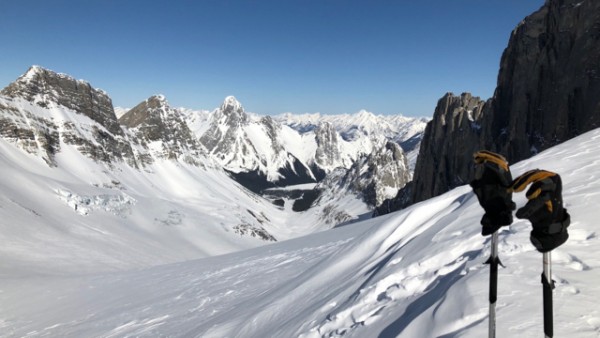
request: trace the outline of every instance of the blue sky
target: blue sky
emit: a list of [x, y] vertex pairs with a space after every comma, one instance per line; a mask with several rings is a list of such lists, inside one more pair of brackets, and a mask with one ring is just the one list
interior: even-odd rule
[[7, 85], [35, 64], [85, 80], [109, 93], [115, 106], [132, 107], [153, 94], [163, 93], [172, 105], [198, 109], [212, 109], [220, 105], [226, 96], [233, 95], [250, 111], [262, 114], [289, 112], [354, 113], [363, 108], [378, 114], [403, 114], [409, 116], [431, 116], [438, 100], [444, 93], [468, 91], [483, 98], [491, 97], [496, 84], [500, 58], [513, 28], [526, 16], [539, 8], [544, 0], [422, 0], [418, 1], [342, 0], [169, 1], [95, 0], [76, 1], [44, 0], [0, 0], [0, 87]]

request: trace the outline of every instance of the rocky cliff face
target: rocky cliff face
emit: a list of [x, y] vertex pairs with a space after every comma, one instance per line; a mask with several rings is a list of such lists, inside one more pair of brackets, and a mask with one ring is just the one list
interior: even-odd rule
[[340, 149], [339, 148], [339, 143], [338, 134], [334, 128], [330, 123], [326, 122], [319, 125], [315, 130], [315, 138], [317, 146], [315, 157], [316, 164], [323, 168], [332, 169], [339, 165], [342, 158]]
[[526, 18], [512, 33], [509, 44], [502, 57], [497, 88], [493, 99], [492, 116], [486, 120], [485, 131], [492, 144], [496, 145], [497, 150], [507, 155], [510, 160], [517, 161], [569, 139], [584, 132], [600, 126], [600, 2], [591, 0], [548, 0], [540, 10]]
[[54, 72], [38, 66], [32, 66], [26, 73], [1, 91], [1, 94], [10, 98], [20, 97], [41, 107], [48, 107], [50, 101], [89, 117], [103, 126], [110, 132], [115, 135], [122, 135], [122, 131], [119, 125], [115, 115], [111, 99], [104, 91], [93, 88], [88, 82], [75, 79], [67, 75]]
[[119, 119], [119, 123], [128, 129], [130, 140], [134, 146], [139, 164], [151, 164], [154, 158], [179, 159], [191, 164], [200, 165], [199, 158], [203, 155], [202, 148], [185, 121], [183, 115], [175, 109], [171, 108], [163, 95], [155, 95], [131, 109]]
[[258, 167], [256, 151], [249, 140], [243, 128], [250, 121], [242, 106], [234, 97], [231, 96], [226, 98], [224, 102], [218, 110], [214, 112], [210, 126], [206, 132], [200, 138], [200, 142], [207, 150], [212, 155], [225, 167], [233, 167], [240, 166], [245, 168], [254, 169]]
[[0, 135], [13, 141], [24, 150], [40, 156], [50, 165], [56, 165], [54, 156], [61, 149], [61, 142], [74, 146], [82, 153], [95, 160], [108, 163], [125, 161], [131, 165], [136, 165], [131, 148], [115, 116], [111, 100], [106, 93], [92, 87], [89, 83], [39, 67], [33, 66], [22, 76], [1, 91], [0, 110]]
[[404, 187], [411, 179], [411, 174], [408, 168], [408, 161], [401, 147], [397, 144], [393, 142], [387, 142], [385, 145], [369, 154], [361, 157], [347, 170], [342, 169], [332, 172], [319, 187], [320, 190], [327, 189], [332, 191], [336, 194], [347, 194], [348, 192], [362, 196], [362, 198], [369, 206], [374, 207], [379, 205], [385, 200], [395, 196], [398, 190]]
[[448, 93], [439, 100], [435, 110], [433, 120], [427, 125], [421, 145], [414, 176], [413, 191], [416, 195], [415, 200], [424, 200], [438, 195], [447, 191], [448, 187], [453, 187], [467, 183], [466, 179], [469, 175], [470, 166], [465, 165], [471, 160], [473, 152], [479, 148], [480, 142], [482, 112], [486, 103], [479, 98], [467, 93], [458, 96]]
[[282, 132], [282, 125], [269, 117], [260, 117], [246, 113], [243, 107], [234, 97], [230, 96], [226, 98], [221, 107], [211, 113], [208, 123], [208, 128], [202, 130], [198, 140], [206, 149], [208, 154], [224, 168], [231, 173], [232, 177], [247, 188], [258, 193], [267, 188], [277, 185], [281, 186], [311, 182], [315, 182], [315, 177], [307, 165], [289, 152], [285, 145], [286, 140]]
[[536, 153], [590, 130], [600, 126], [600, 1], [588, 0], [548, 0], [541, 9], [524, 19], [512, 33], [508, 45], [501, 59], [497, 87], [493, 97], [485, 103], [464, 94], [459, 98], [446, 95], [438, 103], [434, 117], [427, 127], [418, 157], [411, 202], [417, 202], [445, 192], [452, 188], [470, 181], [472, 174], [470, 167], [472, 152], [478, 149], [486, 149], [501, 153], [512, 163], [529, 157]]

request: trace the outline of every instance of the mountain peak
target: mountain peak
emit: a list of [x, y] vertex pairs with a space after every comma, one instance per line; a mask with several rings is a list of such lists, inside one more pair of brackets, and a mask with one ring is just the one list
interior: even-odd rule
[[25, 74], [22, 75], [20, 79], [27, 80], [33, 79], [37, 74], [45, 72], [50, 72], [50, 71], [40, 66], [36, 65], [32, 65]]
[[155, 94], [148, 98], [146, 101], [150, 106], [157, 107], [165, 106], [168, 107], [168, 102], [163, 94]]
[[140, 124], [145, 123], [150, 120], [154, 122], [150, 124], [160, 124], [162, 111], [166, 114], [168, 114], [170, 110], [168, 103], [164, 95], [160, 94], [156, 94], [141, 102], [119, 118], [119, 123], [129, 128], [138, 127]]
[[[29, 69], [14, 82], [23, 86], [31, 85], [36, 86], [51, 86], [59, 81], [72, 83], [74, 86], [87, 87], [92, 87], [86, 80], [79, 80], [67, 74], [56, 72], [47, 68], [37, 65], [32, 65]], [[94, 88], [94, 90], [103, 94], [108, 95], [103, 90]]]
[[150, 99], [155, 99], [163, 102], [166, 101], [166, 97], [162, 94], [155, 94], [150, 97]]
[[368, 121], [372, 120], [377, 118], [377, 116], [371, 112], [368, 111], [364, 109], [363, 109], [356, 113], [355, 113], [354, 117], [360, 122], [365, 123]]
[[68, 75], [52, 71], [40, 66], [34, 65], [15, 81], [3, 89], [0, 93], [6, 97], [23, 99], [44, 108], [54, 105], [62, 106], [89, 117], [99, 123], [115, 135], [121, 135], [122, 131], [117, 121], [112, 104], [112, 101], [106, 92], [92, 87], [88, 82], [76, 79]]
[[243, 107], [239, 101], [233, 96], [227, 96], [224, 101], [221, 107], [221, 110], [226, 111], [244, 111]]

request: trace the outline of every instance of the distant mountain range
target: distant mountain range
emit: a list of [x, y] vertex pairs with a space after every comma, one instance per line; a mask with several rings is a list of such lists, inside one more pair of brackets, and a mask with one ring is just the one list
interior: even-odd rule
[[[181, 183], [181, 177], [200, 179], [204, 185], [223, 187], [221, 192], [208, 193], [197, 203], [222, 204], [224, 211], [191, 208], [211, 224], [229, 214], [226, 221], [217, 222], [225, 238], [245, 236], [263, 240], [277, 240], [332, 227], [359, 217], [370, 216], [370, 210], [394, 195], [411, 180], [419, 145], [427, 120], [397, 116], [380, 116], [364, 111], [351, 115], [302, 115], [284, 114], [272, 117], [248, 113], [233, 96], [227, 97], [221, 106], [209, 112], [171, 107], [163, 95], [153, 95], [131, 109], [114, 108], [108, 94], [84, 81], [37, 66], [32, 66], [28, 71], [0, 92], [0, 140], [24, 155], [43, 162], [46, 169], [38, 173], [52, 182], [56, 171], [77, 178], [66, 186], [61, 183], [40, 194], [52, 196], [59, 190], [59, 198], [76, 210], [73, 217], [94, 211], [90, 203], [114, 205], [107, 210], [133, 210], [138, 199], [124, 191], [155, 190], [156, 195], [147, 198], [164, 198], [178, 206], [178, 196], [201, 193], [188, 191], [196, 186], [195, 182]], [[184, 207], [180, 206], [153, 218], [180, 225]], [[84, 181], [85, 193], [74, 190]], [[18, 157], [16, 164], [31, 161]], [[279, 191], [273, 189], [302, 185]], [[19, 175], [34, 175], [26, 170]], [[302, 218], [302, 226], [294, 223]]]

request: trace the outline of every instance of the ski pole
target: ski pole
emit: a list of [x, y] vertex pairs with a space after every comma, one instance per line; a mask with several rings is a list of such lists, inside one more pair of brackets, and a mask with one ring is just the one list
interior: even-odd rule
[[551, 272], [551, 251], [566, 242], [569, 237], [567, 229], [570, 224], [570, 216], [563, 204], [562, 195], [562, 182], [560, 175], [546, 170], [535, 169], [530, 170], [516, 178], [512, 184], [512, 191], [517, 192], [523, 191], [530, 183], [531, 185], [526, 194], [528, 201], [526, 205], [517, 210], [516, 216], [521, 219], [528, 219], [532, 225], [532, 230], [530, 234], [530, 240], [537, 250], [543, 254], [543, 272], [541, 276], [541, 281], [543, 285], [543, 300], [544, 332], [546, 338], [553, 338], [553, 314], [552, 293], [555, 286]]
[[546, 338], [553, 338], [553, 298], [552, 291], [554, 287], [554, 282], [551, 275], [551, 251], [543, 253], [543, 272], [542, 276], [543, 292], [543, 300], [544, 322], [544, 332]]
[[490, 264], [489, 305], [489, 338], [496, 338], [496, 307], [498, 276], [498, 265], [502, 265], [498, 257], [498, 230], [503, 226], [509, 226], [513, 220], [512, 212], [515, 208], [515, 204], [512, 200], [512, 178], [508, 163], [504, 156], [485, 150], [476, 152], [473, 156], [474, 164], [474, 180], [469, 183], [473, 190], [485, 212], [480, 222], [482, 226], [482, 230], [481, 235], [486, 236], [491, 235], [491, 250], [490, 257], [484, 264]]
[[498, 233], [497, 231], [492, 234], [491, 241], [491, 251], [490, 256], [486, 264], [490, 264], [490, 271], [489, 294], [489, 332], [488, 334], [489, 338], [495, 338], [496, 336], [495, 332], [496, 326], [496, 310], [497, 292], [498, 270], [498, 265], [501, 264], [498, 255]]

